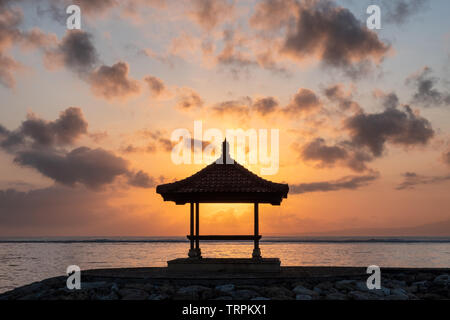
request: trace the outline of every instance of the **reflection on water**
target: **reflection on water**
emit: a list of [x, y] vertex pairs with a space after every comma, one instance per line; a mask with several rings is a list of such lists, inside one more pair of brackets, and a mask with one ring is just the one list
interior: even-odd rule
[[[64, 275], [68, 265], [76, 264], [82, 269], [101, 268], [166, 266], [166, 260], [187, 256], [188, 243], [181, 242], [119, 243], [29, 243], [0, 243], [0, 293], [19, 286], [50, 277]], [[266, 257], [280, 257], [283, 266], [295, 265], [336, 266], [368, 266], [373, 264], [385, 267], [450, 267], [450, 243], [306, 243], [296, 243], [270, 242], [261, 244], [262, 255]], [[237, 243], [201, 243], [202, 255], [206, 257], [250, 257], [253, 248], [251, 243], [245, 242]]]

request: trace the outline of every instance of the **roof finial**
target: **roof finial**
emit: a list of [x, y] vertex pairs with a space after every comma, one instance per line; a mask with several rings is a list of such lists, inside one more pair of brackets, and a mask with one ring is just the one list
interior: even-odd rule
[[225, 164], [226, 164], [227, 157], [228, 153], [229, 152], [227, 142], [225, 137], [225, 140], [223, 141], [222, 148], [222, 163]]

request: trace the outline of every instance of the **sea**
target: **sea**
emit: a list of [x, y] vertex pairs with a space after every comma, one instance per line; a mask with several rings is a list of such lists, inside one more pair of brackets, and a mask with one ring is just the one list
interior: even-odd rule
[[[77, 265], [83, 270], [98, 268], [144, 267], [165, 267], [168, 260], [187, 256], [189, 242], [183, 237], [49, 237], [44, 238], [0, 238], [0, 293], [37, 281], [52, 277], [65, 275], [68, 265]], [[263, 257], [280, 257], [282, 266], [361, 266], [366, 267], [372, 265], [384, 267], [433, 268], [450, 268], [450, 237], [276, 237], [264, 237], [259, 244]], [[253, 246], [251, 242], [208, 242], [200, 242], [203, 257], [251, 257]]]

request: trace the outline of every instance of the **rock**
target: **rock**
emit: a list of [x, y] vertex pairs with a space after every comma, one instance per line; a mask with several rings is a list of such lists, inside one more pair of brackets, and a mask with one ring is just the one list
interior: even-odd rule
[[124, 288], [119, 290], [119, 295], [121, 296], [122, 300], [146, 300], [149, 296], [149, 294], [145, 291], [140, 289], [136, 289]]
[[111, 286], [111, 291], [112, 291], [116, 293], [118, 293], [119, 289], [118, 285], [115, 283], [114, 282]]
[[110, 285], [111, 284], [105, 281], [100, 281], [98, 282], [81, 282], [81, 289], [84, 290], [89, 290], [99, 288], [104, 288]]
[[316, 288], [318, 288], [323, 291], [327, 291], [333, 288], [333, 283], [329, 281], [324, 281], [326, 282], [322, 282], [316, 285]]
[[257, 296], [258, 296], [258, 293], [252, 290], [237, 290], [232, 293], [232, 297], [237, 300], [248, 300]]
[[235, 291], [235, 285], [233, 284], [226, 284], [222, 285], [219, 285], [215, 287], [215, 290], [221, 293], [231, 293], [234, 289]]
[[370, 300], [370, 296], [366, 293], [365, 293], [358, 291], [350, 291], [348, 294], [349, 297], [355, 300]]
[[408, 295], [404, 294], [393, 294], [389, 295], [383, 298], [386, 300], [409, 300], [409, 299]]
[[230, 300], [234, 299], [230, 296], [221, 296], [219, 297], [218, 297], [212, 300]]
[[433, 279], [433, 274], [429, 273], [419, 273], [415, 276], [415, 280], [418, 281], [422, 281], [429, 280]]
[[175, 288], [173, 286], [166, 284], [163, 285], [159, 287], [159, 292], [163, 294], [169, 295], [170, 296], [174, 294], [175, 292]]
[[296, 300], [312, 300], [312, 297], [309, 295], [301, 294], [297, 294], [296, 296]]
[[370, 293], [374, 294], [381, 297], [390, 295], [391, 293], [390, 289], [383, 287], [379, 288], [381, 289], [374, 289], [370, 290]]
[[432, 293], [425, 293], [422, 297], [423, 299], [428, 300], [441, 300], [444, 298], [440, 296], [440, 295]]
[[366, 283], [359, 281], [361, 282], [356, 282], [355, 285], [355, 289], [359, 291], [368, 292], [369, 290]]
[[356, 281], [354, 280], [339, 280], [341, 281], [337, 281], [334, 285], [337, 289], [342, 290], [346, 290], [350, 291], [354, 289], [356, 284]]
[[270, 287], [261, 289], [261, 290], [264, 294], [265, 295], [269, 297], [279, 297], [290, 296], [290, 297], [294, 296], [294, 293], [288, 289], [283, 287], [279, 287], [273, 286], [274, 287]]
[[394, 287], [404, 287], [406, 286], [406, 282], [405, 281], [395, 280], [395, 279], [391, 281], [391, 285]]
[[408, 292], [412, 293], [416, 293], [418, 291], [418, 287], [414, 285], [414, 286], [405, 287], [405, 290]]
[[317, 295], [321, 295], [324, 291], [316, 286], [316, 287], [313, 288], [313, 291], [317, 293]]
[[261, 288], [260, 286], [252, 285], [239, 285], [234, 289], [239, 290], [250, 290], [258, 292]]
[[300, 285], [298, 285], [292, 290], [295, 294], [315, 296], [319, 295], [318, 293], [312, 290], [306, 288]]
[[429, 286], [429, 282], [425, 280], [426, 281], [422, 281], [414, 282], [413, 281], [412, 286], [416, 286], [417, 288], [417, 292], [419, 292], [426, 293]]
[[255, 297], [250, 300], [271, 300], [269, 298], [265, 297], [257, 296], [259, 297]]
[[95, 300], [119, 300], [119, 296], [114, 292], [112, 292], [107, 295], [99, 295], [94, 297]]
[[348, 300], [347, 296], [341, 293], [337, 292], [338, 293], [331, 293], [326, 295], [326, 300]]
[[393, 288], [395, 289], [391, 289], [391, 295], [406, 295], [407, 297], [408, 293], [402, 288]]
[[202, 296], [205, 291], [207, 291], [211, 292], [212, 290], [209, 288], [204, 286], [196, 285], [190, 285], [192, 286], [183, 287], [179, 289], [176, 293], [174, 297], [174, 299], [181, 300], [198, 300], [203, 297]]
[[170, 297], [165, 294], [151, 294], [148, 298], [148, 300], [165, 300], [169, 298]]
[[439, 285], [446, 285], [450, 284], [450, 278], [448, 274], [443, 274], [434, 278], [433, 283]]

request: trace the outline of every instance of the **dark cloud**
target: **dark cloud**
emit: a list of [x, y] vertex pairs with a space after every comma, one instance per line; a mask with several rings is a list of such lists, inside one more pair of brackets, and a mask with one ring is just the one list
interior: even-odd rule
[[250, 97], [245, 97], [235, 100], [231, 100], [225, 101], [215, 104], [212, 108], [213, 113], [220, 115], [227, 115], [243, 117], [247, 117], [249, 114], [250, 108], [252, 104], [252, 101]]
[[328, 87], [324, 89], [324, 94], [330, 101], [338, 103], [339, 108], [344, 111], [349, 110], [360, 111], [361, 109], [358, 103], [352, 99], [352, 94], [350, 93], [345, 94], [344, 89], [342, 84], [336, 84]]
[[129, 178], [128, 177], [128, 182], [130, 185], [142, 188], [151, 188], [155, 186], [156, 182], [154, 178], [150, 176], [145, 172], [141, 170], [137, 172], [133, 172], [128, 174]]
[[450, 181], [450, 175], [438, 176], [425, 176], [419, 175], [413, 172], [407, 172], [403, 174], [404, 181], [399, 184], [396, 188], [398, 190], [403, 190], [414, 189], [418, 185], [428, 185], [442, 183], [448, 181]]
[[15, 157], [14, 162], [22, 166], [30, 167], [35, 169], [45, 176], [50, 178], [59, 183], [70, 186], [74, 186], [79, 183], [91, 188], [96, 189], [106, 184], [112, 183], [117, 176], [127, 173], [128, 162], [122, 158], [116, 156], [110, 152], [100, 148], [95, 149], [91, 149], [87, 147], [79, 147], [65, 154], [52, 150], [41, 149], [39, 150], [30, 150], [18, 152]]
[[311, 90], [303, 88], [300, 88], [293, 98], [289, 105], [283, 111], [290, 114], [305, 114], [315, 110], [319, 110], [322, 105], [320, 101], [318, 96]]
[[358, 21], [355, 17], [348, 9], [336, 6], [333, 2], [326, 0], [320, 0], [316, 1], [304, 1], [300, 3], [298, 7], [299, 13], [296, 27], [288, 33], [282, 51], [292, 57], [298, 60], [303, 60], [311, 56], [315, 56], [326, 65], [336, 67], [344, 70], [348, 75], [355, 76], [360, 73], [365, 72], [372, 62], [378, 63], [382, 60], [389, 50], [390, 46], [382, 42], [378, 37], [377, 33], [367, 29], [364, 23]]
[[188, 111], [193, 109], [200, 108], [203, 106], [204, 102], [203, 100], [198, 93], [193, 90], [189, 88], [182, 88], [178, 96], [178, 101], [176, 107], [182, 110]]
[[78, 138], [87, 133], [88, 124], [80, 108], [74, 107], [70, 107], [60, 113], [59, 117], [53, 121], [47, 121], [42, 119], [31, 113], [27, 115], [27, 119], [23, 121], [20, 127], [15, 130], [11, 131], [4, 128], [0, 130], [0, 146], [6, 149], [29, 147], [27, 144], [29, 141], [31, 145], [39, 147], [44, 146], [48, 147], [52, 146], [73, 144]]
[[46, 53], [46, 63], [50, 68], [56, 65], [63, 65], [69, 69], [82, 75], [83, 75], [92, 71], [98, 62], [98, 53], [92, 41], [92, 36], [90, 33], [78, 30], [69, 30], [55, 49], [48, 50]]
[[226, 20], [232, 14], [234, 6], [234, 1], [224, 0], [193, 0], [190, 4], [190, 15], [193, 19], [196, 22], [203, 28], [208, 31], [214, 28]]
[[385, 15], [382, 19], [383, 22], [396, 24], [399, 25], [406, 23], [411, 17], [424, 10], [426, 6], [425, 5], [430, 1], [426, 0], [385, 0], [381, 2], [382, 6], [382, 16]]
[[394, 93], [390, 93], [385, 95], [382, 97], [382, 103], [385, 108], [389, 109], [393, 109], [398, 107], [399, 105], [399, 100], [398, 96]]
[[152, 94], [156, 97], [160, 96], [162, 94], [166, 91], [166, 87], [163, 81], [160, 79], [156, 77], [152, 76], [148, 76], [144, 78], [144, 80], [147, 84]]
[[266, 97], [264, 98], [260, 98], [255, 101], [252, 106], [257, 112], [264, 116], [272, 113], [276, 111], [279, 104], [277, 100], [273, 97]]
[[325, 140], [321, 138], [318, 138], [300, 147], [294, 145], [294, 149], [298, 151], [302, 160], [309, 161], [313, 161], [318, 163], [319, 167], [334, 167], [335, 165], [339, 165], [347, 167], [355, 171], [360, 172], [368, 169], [366, 163], [371, 161], [374, 159], [370, 154], [359, 148], [355, 148], [351, 143], [345, 141], [334, 145], [330, 145], [326, 144]]
[[33, 115], [28, 115], [28, 119], [23, 122], [21, 127], [21, 131], [24, 135], [33, 139], [37, 143], [43, 145], [52, 145], [57, 144], [61, 145], [72, 144], [82, 135], [87, 133], [88, 124], [80, 108], [70, 107], [60, 113], [59, 118], [54, 121], [50, 121], [50, 122], [40, 119]]
[[96, 95], [104, 98], [108, 100], [116, 98], [124, 99], [140, 92], [140, 85], [138, 81], [129, 77], [129, 67], [127, 63], [121, 61], [111, 66], [102, 65], [90, 75], [89, 79], [92, 92]]
[[64, 110], [55, 121], [46, 121], [30, 114], [17, 130], [10, 131], [0, 124], [0, 147], [7, 152], [14, 156], [14, 162], [21, 166], [32, 168], [58, 183], [72, 187], [81, 184], [93, 189], [98, 189], [103, 186], [111, 183], [119, 176], [127, 176], [131, 185], [145, 187], [144, 180], [148, 176], [148, 185], [150, 185], [150, 177], [140, 170], [137, 174], [128, 169], [128, 161], [115, 155], [111, 152], [100, 148], [93, 149], [86, 147], [79, 147], [69, 151], [62, 147], [73, 144], [81, 135], [86, 135], [88, 125], [80, 109], [72, 107]]
[[332, 181], [327, 181], [307, 183], [298, 184], [290, 185], [290, 194], [301, 194], [311, 192], [325, 192], [343, 190], [355, 190], [361, 187], [366, 186], [373, 182], [380, 177], [378, 174], [370, 174], [372, 175], [354, 176], [350, 176], [344, 177], [340, 179]]
[[428, 67], [424, 67], [421, 71], [409, 77], [406, 81], [407, 84], [411, 84], [415, 86], [416, 93], [415, 91], [413, 98], [413, 103], [417, 103], [426, 107], [441, 106], [450, 106], [450, 92], [443, 92], [437, 89], [436, 86], [440, 79], [432, 76], [432, 69]]
[[429, 142], [434, 135], [434, 131], [429, 121], [421, 116], [414, 114], [409, 106], [404, 106], [404, 111], [393, 108], [389, 108], [380, 113], [369, 114], [362, 112], [355, 115], [345, 120], [345, 127], [350, 133], [352, 143], [358, 146], [366, 147], [377, 157], [382, 155], [386, 142], [392, 143], [405, 146], [424, 145]]

